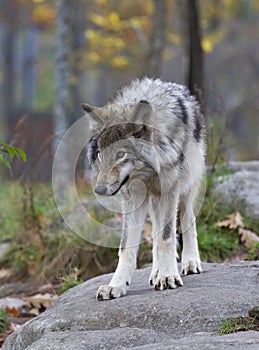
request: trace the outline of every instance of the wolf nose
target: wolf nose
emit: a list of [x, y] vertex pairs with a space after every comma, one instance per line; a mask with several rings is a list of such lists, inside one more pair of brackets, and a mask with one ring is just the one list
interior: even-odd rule
[[95, 189], [95, 193], [99, 195], [105, 195], [107, 191], [107, 190], [106, 186], [98, 185]]

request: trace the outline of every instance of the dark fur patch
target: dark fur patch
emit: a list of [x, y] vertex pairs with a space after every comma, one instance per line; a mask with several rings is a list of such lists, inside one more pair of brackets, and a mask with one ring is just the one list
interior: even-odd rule
[[179, 162], [182, 163], [184, 162], [185, 157], [183, 152], [181, 152], [178, 159]]
[[181, 117], [184, 124], [187, 124], [188, 122], [188, 113], [185, 106], [183, 101], [181, 97], [177, 97], [177, 100], [178, 104], [180, 107], [182, 114], [181, 112]]
[[94, 135], [88, 142], [86, 146], [87, 150], [87, 153], [89, 161], [91, 164], [94, 163], [97, 158], [98, 154], [98, 135]]
[[172, 223], [170, 222], [166, 224], [163, 230], [163, 237], [162, 237], [164, 241], [168, 239], [169, 239], [170, 236], [172, 231]]
[[133, 123], [126, 123], [124, 124], [114, 125], [105, 129], [100, 133], [98, 141], [101, 149], [102, 150], [108, 147], [112, 144], [119, 141], [124, 139], [128, 139], [129, 136], [132, 136], [136, 138], [144, 138], [145, 140], [149, 140], [149, 136], [151, 132], [147, 126], [143, 125], [137, 125]]
[[198, 111], [196, 111], [195, 116], [195, 127], [193, 133], [193, 135], [196, 141], [199, 142], [201, 139], [202, 124], [200, 114]]
[[164, 152], [168, 151], [168, 146], [167, 148], [168, 144], [166, 142], [161, 139], [159, 141], [159, 146]]
[[126, 218], [123, 222], [124, 224], [123, 226], [121, 240], [120, 244], [120, 248], [121, 254], [125, 249], [128, 236], [128, 226]]

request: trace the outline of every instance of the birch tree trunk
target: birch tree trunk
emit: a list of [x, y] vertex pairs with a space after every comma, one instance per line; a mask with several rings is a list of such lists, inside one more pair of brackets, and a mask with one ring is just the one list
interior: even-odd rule
[[151, 77], [161, 77], [161, 71], [163, 55], [163, 49], [165, 45], [165, 36], [166, 14], [166, 0], [153, 0], [154, 4], [153, 28], [151, 36], [150, 47], [148, 59], [147, 68], [145, 74]]
[[[70, 20], [72, 0], [56, 0], [57, 15], [56, 24], [56, 56], [55, 79], [56, 90], [55, 95], [55, 99], [53, 113], [53, 124], [55, 136], [53, 143], [53, 154], [57, 149], [58, 145], [64, 134], [68, 128], [68, 122], [69, 100], [70, 99], [69, 92], [69, 56], [71, 52], [71, 20]], [[62, 146], [62, 154], [58, 154], [59, 164], [59, 174], [55, 174], [55, 178], [59, 180], [59, 185], [61, 190], [67, 185], [68, 177], [67, 177], [69, 165], [67, 148], [68, 150], [68, 144], [66, 147]]]

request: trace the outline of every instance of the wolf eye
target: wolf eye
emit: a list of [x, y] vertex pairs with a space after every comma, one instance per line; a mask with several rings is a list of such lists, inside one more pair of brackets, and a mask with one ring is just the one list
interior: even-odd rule
[[116, 156], [117, 159], [123, 158], [125, 154], [125, 152], [121, 151], [119, 151]]

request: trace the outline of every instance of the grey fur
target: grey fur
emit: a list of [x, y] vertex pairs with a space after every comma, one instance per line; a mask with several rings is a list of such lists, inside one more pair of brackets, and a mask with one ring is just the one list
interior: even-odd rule
[[[193, 212], [193, 206], [205, 168], [204, 160], [205, 154], [205, 129], [203, 116], [195, 97], [191, 96], [187, 88], [174, 83], [146, 78], [135, 80], [129, 85], [121, 89], [113, 100], [105, 106], [101, 108], [85, 104], [89, 117], [90, 126], [94, 136], [88, 141], [88, 155], [98, 186], [106, 186], [106, 195], [112, 195], [120, 191], [124, 196], [126, 201], [133, 207], [141, 194], [141, 186], [136, 184], [135, 180], [141, 180], [147, 190], [140, 208], [136, 207], [134, 214], [125, 214], [119, 264], [111, 283], [98, 292], [98, 299], [104, 299], [125, 294], [126, 287], [122, 271], [124, 265], [132, 266], [125, 274], [129, 283], [136, 262], [129, 263], [129, 255], [135, 259], [137, 250], [132, 248], [132, 235], [139, 236], [141, 229], [131, 229], [134, 220], [139, 220], [140, 225], [144, 220], [142, 217], [151, 203], [160, 202], [154, 214], [154, 226], [157, 231], [153, 233], [155, 247], [152, 279], [156, 288], [175, 288], [182, 283], [175, 267], [176, 263], [176, 251], [175, 244], [177, 207], [179, 207], [183, 230], [183, 250], [182, 265], [184, 273], [197, 272], [201, 269], [196, 235], [195, 218]], [[164, 259], [171, 259], [170, 248], [172, 252], [173, 271], [163, 259], [163, 255], [159, 250], [165, 250]], [[157, 238], [160, 232], [163, 239]], [[157, 275], [157, 271], [166, 275]], [[118, 158], [118, 154], [124, 157]]]

